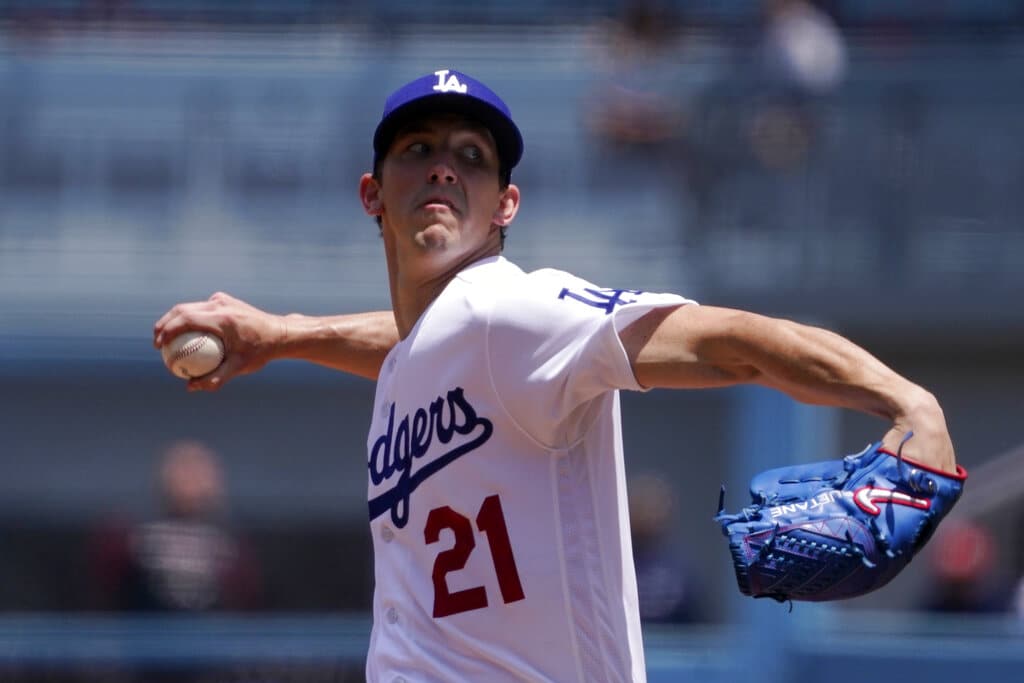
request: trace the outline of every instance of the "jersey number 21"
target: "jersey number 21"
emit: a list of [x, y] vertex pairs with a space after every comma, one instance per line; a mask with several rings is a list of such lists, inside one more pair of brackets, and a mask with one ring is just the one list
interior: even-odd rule
[[[488, 603], [485, 586], [479, 586], [452, 592], [447, 587], [446, 574], [463, 569], [476, 545], [471, 520], [448, 506], [442, 506], [429, 511], [424, 532], [425, 543], [432, 544], [439, 541], [441, 529], [449, 529], [454, 533], [455, 546], [438, 554], [433, 565], [432, 577], [434, 589], [433, 617], [438, 618], [487, 607]], [[476, 517], [476, 528], [487, 538], [501, 595], [506, 604], [524, 599], [524, 594], [512, 550], [499, 496], [494, 494], [484, 500]]]

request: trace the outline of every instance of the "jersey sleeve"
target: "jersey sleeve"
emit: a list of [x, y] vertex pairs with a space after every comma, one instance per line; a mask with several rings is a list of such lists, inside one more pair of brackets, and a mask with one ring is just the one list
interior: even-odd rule
[[549, 448], [560, 448], [577, 438], [589, 403], [599, 396], [618, 389], [644, 390], [637, 382], [618, 332], [651, 310], [694, 303], [678, 295], [599, 287], [566, 273], [548, 270], [531, 274], [525, 287], [505, 294], [496, 300], [489, 319], [487, 335], [489, 370], [497, 395], [511, 418], [530, 436]]

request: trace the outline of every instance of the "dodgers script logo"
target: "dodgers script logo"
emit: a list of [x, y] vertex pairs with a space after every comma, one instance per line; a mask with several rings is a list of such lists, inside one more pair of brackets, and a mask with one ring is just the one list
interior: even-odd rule
[[446, 69], [433, 72], [439, 79], [432, 89], [443, 93], [452, 92], [457, 92], [461, 94], [466, 94], [468, 87], [460, 82], [454, 73], [446, 79], [450, 71]]
[[[410, 498], [413, 491], [428, 478], [461, 457], [483, 445], [493, 434], [493, 425], [491, 421], [478, 415], [475, 409], [465, 396], [463, 388], [456, 387], [430, 403], [428, 407], [418, 409], [411, 415], [404, 415], [396, 424], [395, 403], [391, 404], [386, 432], [376, 439], [369, 455], [368, 466], [371, 481], [376, 487], [398, 475], [397, 481], [391, 489], [368, 501], [370, 521], [389, 510], [395, 527], [402, 528], [408, 523]], [[447, 450], [432, 460], [412, 471], [414, 460], [425, 458], [435, 438], [443, 446], [451, 445]], [[451, 444], [456, 434], [469, 438]]]

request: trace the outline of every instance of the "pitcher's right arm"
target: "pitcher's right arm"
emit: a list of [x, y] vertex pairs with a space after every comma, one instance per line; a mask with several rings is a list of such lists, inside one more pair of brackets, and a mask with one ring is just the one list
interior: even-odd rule
[[299, 359], [371, 379], [376, 379], [384, 359], [399, 338], [392, 311], [384, 311], [328, 316], [309, 316], [298, 314], [278, 315], [269, 313], [222, 292], [218, 292], [205, 301], [176, 304], [154, 324], [154, 346], [158, 348], [177, 335], [189, 330], [205, 330], [218, 335], [225, 344], [225, 360], [217, 370], [209, 375], [189, 381], [188, 390], [217, 390], [233, 377], [259, 370], [272, 360], [285, 359]]

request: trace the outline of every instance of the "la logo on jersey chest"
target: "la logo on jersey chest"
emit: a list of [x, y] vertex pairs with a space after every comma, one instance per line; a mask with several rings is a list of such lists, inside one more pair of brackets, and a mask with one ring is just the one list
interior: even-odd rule
[[464, 94], [468, 91], [468, 86], [460, 82], [454, 73], [449, 76], [450, 70], [445, 69], [433, 72], [438, 78], [437, 83], [433, 86], [433, 90], [443, 93], [454, 92]]

